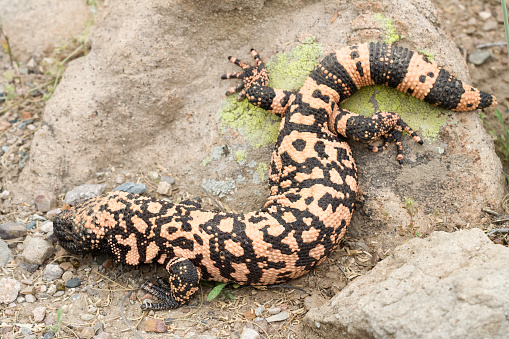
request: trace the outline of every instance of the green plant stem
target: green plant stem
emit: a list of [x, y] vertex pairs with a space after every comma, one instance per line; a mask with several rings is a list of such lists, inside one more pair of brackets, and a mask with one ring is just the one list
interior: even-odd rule
[[505, 32], [506, 40], [507, 41], [508, 53], [509, 55], [509, 27], [507, 9], [506, 2], [505, 0], [501, 0], [502, 6], [503, 15]]
[[76, 54], [84, 47], [82, 43], [81, 45], [80, 45], [70, 54], [62, 61], [62, 65], [65, 65], [66, 62]]

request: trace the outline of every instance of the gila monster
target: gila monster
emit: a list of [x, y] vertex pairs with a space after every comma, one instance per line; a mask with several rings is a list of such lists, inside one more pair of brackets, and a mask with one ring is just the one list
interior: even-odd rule
[[62, 247], [74, 253], [107, 253], [120, 263], [131, 265], [155, 262], [165, 265], [169, 279], [158, 278], [158, 284], [146, 282], [142, 288], [159, 298], [160, 302], [143, 302], [142, 309], [176, 308], [190, 300], [199, 288], [199, 279], [255, 285], [276, 284], [305, 274], [321, 263], [336, 248], [350, 221], [357, 192], [357, 170], [347, 139], [366, 141], [383, 139], [383, 147], [370, 147], [374, 152], [387, 148], [389, 141], [397, 144], [397, 161], [402, 162], [402, 133], [407, 132], [421, 145], [423, 140], [395, 113], [382, 111], [368, 118], [342, 109], [338, 105], [364, 86], [379, 84], [389, 86], [432, 104], [455, 111], [467, 111], [496, 105], [496, 98], [458, 80], [426, 57], [405, 48], [381, 43], [371, 43], [343, 48], [324, 57], [310, 74], [299, 92], [275, 89], [268, 86], [269, 75], [256, 51], [251, 52], [257, 65], [253, 67], [231, 56], [229, 60], [242, 68], [242, 72], [222, 75], [222, 79], [241, 78], [242, 84], [227, 90], [227, 96], [240, 90], [240, 97], [246, 96], [250, 103], [282, 116], [279, 134], [272, 153], [269, 178], [270, 194], [264, 207], [255, 212], [243, 213], [214, 212], [205, 210], [195, 201], [187, 201], [177, 204], [125, 192], [113, 192], [89, 200], [59, 214], [54, 221], [54, 231]]

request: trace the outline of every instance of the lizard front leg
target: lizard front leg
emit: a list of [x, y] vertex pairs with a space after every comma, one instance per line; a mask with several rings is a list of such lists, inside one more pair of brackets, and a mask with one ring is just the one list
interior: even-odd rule
[[242, 79], [242, 83], [227, 90], [226, 95], [230, 95], [240, 90], [236, 100], [241, 100], [246, 96], [251, 104], [262, 108], [272, 113], [283, 116], [286, 110], [295, 97], [295, 92], [269, 87], [269, 75], [260, 57], [256, 51], [252, 48], [251, 53], [257, 64], [255, 68], [232, 56], [228, 57], [230, 61], [243, 69], [243, 72], [225, 74], [220, 78], [225, 79]]

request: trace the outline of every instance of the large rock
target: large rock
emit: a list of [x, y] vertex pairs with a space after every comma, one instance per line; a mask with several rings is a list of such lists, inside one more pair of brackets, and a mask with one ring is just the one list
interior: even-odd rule
[[493, 244], [480, 229], [471, 229], [453, 233], [435, 232], [427, 239], [415, 238], [395, 249], [394, 253], [365, 275], [356, 279], [322, 307], [310, 310], [305, 318], [307, 338], [449, 338], [504, 338], [509, 332], [509, 265], [509, 248]]
[[[29, 161], [17, 184], [26, 192], [44, 188], [60, 193], [96, 178], [97, 171], [115, 178], [119, 172], [146, 173], [162, 166], [169, 169], [190, 194], [204, 195], [200, 183], [213, 193], [225, 195], [230, 207], [241, 212], [260, 208], [268, 195], [267, 170], [272, 146], [253, 147], [236, 129], [220, 127], [217, 116], [224, 93], [235, 81], [219, 81], [220, 74], [238, 70], [225, 59], [231, 54], [250, 62], [249, 48], [256, 47], [265, 60], [301, 45], [305, 37], [314, 36], [326, 52], [346, 45], [373, 40], [396, 39], [396, 33], [407, 38], [398, 41], [401, 45], [428, 52], [439, 63], [463, 80], [469, 80], [463, 58], [447, 33], [442, 30], [435, 8], [427, 0], [337, 1], [250, 1], [241, 9], [241, 1], [141, 1], [111, 0], [101, 9], [87, 43], [90, 52], [85, 57], [72, 62], [46, 108], [42, 127], [36, 133]], [[453, 114], [426, 104], [419, 109], [427, 116], [419, 121], [413, 112], [416, 105], [405, 96], [381, 89], [372, 89], [350, 100], [349, 109], [369, 113], [379, 108], [396, 106], [413, 127], [425, 134], [425, 146], [419, 146], [406, 135], [405, 164], [401, 167], [396, 163], [394, 146], [384, 153], [376, 154], [367, 151], [365, 145], [352, 143], [359, 170], [360, 192], [350, 235], [367, 238], [373, 237], [384, 251], [402, 242], [416, 232], [429, 233], [444, 221], [452, 228], [481, 221], [481, 206], [497, 206], [503, 197], [503, 175], [492, 143], [476, 113]]]

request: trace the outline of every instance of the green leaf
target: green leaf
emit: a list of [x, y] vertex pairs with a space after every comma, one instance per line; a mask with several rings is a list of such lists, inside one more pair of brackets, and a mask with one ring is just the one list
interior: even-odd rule
[[60, 307], [57, 311], [57, 319], [56, 323], [54, 327], [54, 332], [57, 333], [59, 331], [62, 320], [61, 315], [62, 317], [62, 307]]
[[210, 301], [214, 299], [220, 294], [223, 289], [228, 283], [220, 283], [212, 289], [209, 293], [207, 297], [207, 301]]

